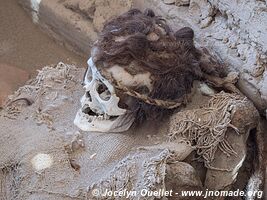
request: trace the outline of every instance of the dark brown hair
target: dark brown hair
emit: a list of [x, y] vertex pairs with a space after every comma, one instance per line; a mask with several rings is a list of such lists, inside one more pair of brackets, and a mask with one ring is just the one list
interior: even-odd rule
[[[108, 66], [115, 64], [126, 66], [134, 60], [138, 61], [143, 70], [150, 72], [154, 78], [153, 89], [148, 95], [151, 98], [174, 101], [180, 98], [184, 95], [190, 92], [194, 80], [201, 76], [201, 70], [199, 64], [200, 55], [195, 48], [193, 40], [194, 34], [193, 30], [189, 27], [185, 27], [179, 30], [174, 33], [163, 18], [155, 15], [153, 11], [149, 9], [145, 10], [144, 13], [137, 9], [133, 9], [110, 21], [105, 24], [97, 42], [95, 45], [96, 51], [92, 55], [95, 61], [108, 63]], [[169, 113], [171, 111], [160, 106], [150, 105], [137, 99], [136, 106], [139, 119], [156, 118], [163, 117], [165, 113]], [[149, 38], [150, 35], [153, 39]]]

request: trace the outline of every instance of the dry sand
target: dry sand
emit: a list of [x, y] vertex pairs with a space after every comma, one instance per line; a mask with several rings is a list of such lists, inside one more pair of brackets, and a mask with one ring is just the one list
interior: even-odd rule
[[5, 63], [14, 66], [18, 67], [32, 74], [38, 69], [42, 68], [43, 66], [52, 64], [56, 64], [61, 61], [79, 66], [86, 66], [86, 58], [77, 55], [58, 44], [54, 40], [49, 37], [36, 26], [32, 22], [30, 17], [18, 4], [17, 0], [0, 0], [0, 63]]
[[51, 38], [36, 25], [32, 23], [30, 16], [19, 6], [17, 0], [0, 0], [0, 74], [0, 108], [6, 97], [25, 83], [25, 82], [31, 75], [36, 74], [36, 70], [41, 68], [47, 65], [56, 64], [60, 61], [82, 67], [86, 67], [86, 58], [75, 54], [64, 47]]

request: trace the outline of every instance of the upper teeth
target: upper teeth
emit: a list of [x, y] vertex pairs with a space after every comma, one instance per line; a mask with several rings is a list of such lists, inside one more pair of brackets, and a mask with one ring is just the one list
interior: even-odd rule
[[95, 116], [97, 115], [89, 115], [87, 114], [89, 118], [89, 119], [94, 120], [96, 119], [101, 120], [106, 120], [110, 119], [110, 116], [106, 115], [108, 114], [101, 115]]
[[105, 112], [104, 117], [104, 119], [107, 120], [110, 118]]

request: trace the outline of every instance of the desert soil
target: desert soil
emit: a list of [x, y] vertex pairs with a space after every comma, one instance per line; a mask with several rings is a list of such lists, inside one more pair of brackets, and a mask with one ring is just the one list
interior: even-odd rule
[[30, 16], [19, 5], [16, 0], [0, 0], [0, 64], [3, 63], [14, 66], [26, 71], [31, 74], [35, 74], [36, 70], [41, 68], [47, 65], [56, 64], [61, 61], [67, 63], [85, 67], [86, 63], [86, 58], [75, 54], [56, 42], [48, 36], [34, 24], [33, 24]]

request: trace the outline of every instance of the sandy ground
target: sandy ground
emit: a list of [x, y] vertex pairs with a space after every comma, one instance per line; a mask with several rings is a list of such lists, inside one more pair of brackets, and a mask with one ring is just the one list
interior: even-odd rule
[[46, 65], [55, 64], [61, 61], [67, 63], [85, 67], [86, 63], [86, 57], [79, 56], [63, 47], [62, 45], [58, 44], [52, 39], [43, 32], [35, 25], [32, 22], [30, 17], [18, 4], [16, 0], [0, 0], [0, 64], [5, 63], [25, 70], [31, 74], [33, 74], [36, 70], [41, 68]]

